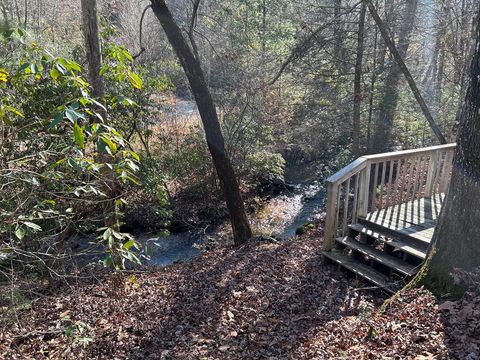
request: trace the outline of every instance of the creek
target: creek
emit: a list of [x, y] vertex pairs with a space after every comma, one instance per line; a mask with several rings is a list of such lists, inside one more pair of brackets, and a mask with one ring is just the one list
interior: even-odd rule
[[[249, 216], [254, 233], [259, 233], [285, 240], [295, 236], [299, 228], [308, 223], [314, 222], [320, 218], [322, 214], [325, 194], [324, 188], [318, 180], [320, 176], [314, 168], [303, 165], [287, 166], [285, 173], [285, 181], [292, 186], [293, 190], [285, 192], [279, 195], [266, 200], [259, 210]], [[199, 244], [205, 241], [208, 236], [214, 235], [216, 228], [208, 232], [186, 232], [170, 235], [166, 237], [143, 236], [140, 242], [148, 241], [152, 246], [153, 252], [148, 264], [164, 266], [180, 261], [187, 261], [201, 254]]]

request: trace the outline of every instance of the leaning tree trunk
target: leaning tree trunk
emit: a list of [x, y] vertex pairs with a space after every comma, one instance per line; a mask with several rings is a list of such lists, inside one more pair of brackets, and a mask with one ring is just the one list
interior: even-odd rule
[[240, 245], [249, 239], [252, 234], [246, 214], [237, 179], [233, 168], [225, 148], [224, 139], [221, 130], [216, 109], [204, 77], [199, 60], [195, 58], [180, 29], [174, 20], [164, 0], [151, 0], [152, 9], [164, 30], [171, 45], [176, 53], [185, 72], [197, 104], [205, 131], [207, 143], [219, 178], [222, 184], [232, 226], [235, 244]]
[[361, 117], [362, 88], [361, 79], [362, 81], [362, 66], [363, 58], [364, 36], [366, 6], [363, 2], [359, 17], [359, 23], [355, 66], [354, 87], [353, 121], [352, 149], [352, 153], [357, 157], [360, 156], [360, 139]]
[[[374, 150], [377, 152], [383, 152], [387, 150], [391, 147], [391, 138], [393, 123], [399, 95], [399, 84], [401, 79], [402, 73], [401, 69], [398, 63], [394, 59], [385, 79], [385, 89], [379, 107], [378, 117], [376, 117], [373, 141]], [[417, 0], [407, 0], [405, 3], [405, 9], [401, 28], [399, 32], [398, 41], [396, 47], [401, 58], [405, 59], [409, 44], [409, 37], [412, 31], [414, 23], [417, 6]], [[376, 16], [376, 11], [373, 4], [367, 0], [367, 5], [379, 28], [387, 48], [393, 42], [384, 26], [383, 21], [380, 25]], [[389, 35], [386, 38], [384, 32]]]
[[384, 94], [383, 101], [380, 107], [380, 113], [378, 120], [375, 137], [375, 142], [378, 153], [387, 150], [391, 144], [391, 135], [393, 124], [393, 120], [398, 100], [398, 90], [400, 75], [403, 73], [411, 90], [431, 128], [441, 144], [445, 144], [446, 140], [440, 129], [436, 123], [410, 72], [403, 59], [407, 52], [409, 42], [408, 38], [412, 30], [417, 4], [416, 0], [410, 0], [406, 1], [406, 14], [400, 34], [399, 39], [400, 43], [398, 49], [390, 37], [387, 28], [379, 16], [371, 0], [365, 0], [370, 11], [379, 29], [381, 34], [395, 61], [385, 82], [386, 89]]
[[[457, 119], [459, 123], [459, 132], [457, 138], [457, 147], [454, 155], [452, 176], [450, 189], [443, 207], [432, 241], [429, 256], [424, 267], [427, 276], [422, 281], [438, 294], [453, 294], [460, 290], [453, 282], [451, 274], [456, 267], [467, 271], [480, 266], [480, 237], [479, 233], [480, 215], [480, 77], [480, 23], [476, 31], [476, 44], [470, 71], [470, 80], [464, 104], [461, 113]], [[480, 8], [479, 10], [477, 24], [480, 19]]]
[[104, 83], [103, 78], [100, 74], [100, 70], [102, 61], [98, 29], [97, 10], [96, 0], [81, 0], [82, 16], [82, 24], [85, 41], [89, 78], [93, 90], [92, 94], [96, 97], [101, 98], [104, 96]]

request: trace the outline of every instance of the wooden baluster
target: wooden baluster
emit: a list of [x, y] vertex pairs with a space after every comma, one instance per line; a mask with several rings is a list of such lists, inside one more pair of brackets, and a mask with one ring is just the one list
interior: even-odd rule
[[450, 184], [452, 173], [453, 161], [454, 151], [448, 151], [447, 154], [447, 166], [444, 180], [445, 182], [442, 191], [443, 193], [447, 193]]
[[410, 162], [410, 167], [408, 183], [408, 187], [405, 201], [407, 202], [412, 201], [415, 193], [415, 183], [416, 173], [418, 170], [418, 158], [417, 156], [413, 158], [412, 158]]
[[419, 199], [425, 196], [425, 195], [426, 173], [428, 156], [423, 156], [423, 159], [420, 172], [420, 176], [418, 186], [418, 194], [417, 198]]
[[371, 164], [370, 162], [367, 162], [365, 169], [363, 169], [360, 176], [359, 197], [358, 215], [362, 217], [366, 217], [368, 215], [369, 193], [370, 184]]
[[350, 190], [350, 183], [351, 179], [350, 177], [347, 181], [346, 179], [345, 185], [346, 189], [344, 197], [344, 208], [343, 219], [342, 236], [345, 236], [347, 228], [348, 222], [348, 209]]
[[415, 179], [414, 181], [412, 194], [411, 201], [413, 201], [421, 197], [419, 195], [420, 191], [418, 191], [418, 196], [416, 196], [417, 192], [417, 188], [422, 169], [423, 169], [423, 157], [421, 156], [417, 158], [415, 169]]
[[436, 190], [435, 194], [439, 194], [442, 193], [442, 185], [445, 177], [445, 173], [447, 164], [447, 154], [442, 152], [440, 155], [440, 164], [438, 173], [436, 186]]
[[385, 161], [383, 162], [382, 163], [382, 169], [380, 185], [380, 189], [379, 194], [380, 194], [379, 199], [379, 204], [378, 208], [382, 210], [385, 206], [383, 202], [384, 195], [383, 192], [384, 187], [386, 170], [386, 166], [387, 162]]
[[403, 191], [403, 184], [405, 176], [404, 174], [405, 172], [405, 159], [399, 159], [398, 162], [398, 175], [396, 180], [395, 195], [395, 203], [396, 205], [401, 203], [401, 195]]
[[392, 199], [392, 187], [393, 175], [395, 160], [390, 160], [390, 165], [388, 181], [387, 190], [387, 207], [391, 206], [393, 202]]
[[440, 184], [439, 189], [439, 193], [445, 193], [448, 187], [449, 180], [451, 176], [452, 158], [451, 159], [452, 153], [448, 151], [445, 154], [445, 156], [444, 163], [442, 169], [442, 175]]
[[378, 179], [379, 165], [381, 163], [377, 163], [373, 165], [375, 166], [374, 178], [373, 187], [371, 203], [371, 210], [373, 213], [376, 209], [376, 192]]
[[402, 204], [403, 202], [404, 195], [405, 191], [405, 182], [407, 179], [408, 168], [408, 164], [407, 159], [403, 159], [402, 172], [402, 179], [400, 183], [399, 192], [399, 204]]
[[409, 159], [409, 170], [408, 174], [407, 185], [405, 195], [405, 202], [411, 201], [410, 200], [411, 194], [415, 176], [415, 172], [416, 162], [417, 161], [416, 157]]
[[339, 186], [338, 184], [337, 201], [337, 207], [335, 217], [335, 239], [338, 235], [339, 225], [340, 220], [341, 200], [341, 194], [342, 184], [340, 184]]
[[355, 178], [354, 193], [353, 205], [352, 216], [352, 223], [356, 223], [358, 219], [358, 197], [360, 178], [360, 174], [357, 174], [353, 177]]
[[435, 152], [431, 154], [429, 164], [426, 186], [426, 197], [431, 197], [434, 192], [437, 175], [439, 160], [439, 153], [440, 153], [437, 149]]

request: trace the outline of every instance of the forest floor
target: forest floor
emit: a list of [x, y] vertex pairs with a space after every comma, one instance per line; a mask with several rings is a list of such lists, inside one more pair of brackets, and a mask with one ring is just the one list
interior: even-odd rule
[[321, 234], [317, 231], [304, 236], [281, 242], [253, 241], [239, 249], [219, 246], [188, 263], [179, 263], [166, 267], [133, 272], [123, 278], [114, 275], [78, 276], [68, 284], [49, 281], [23, 284], [20, 288], [38, 296], [27, 306], [21, 304], [13, 311], [0, 304], [0, 358], [11, 359], [74, 358], [81, 359], [287, 359], [480, 359], [480, 297], [439, 304], [427, 290], [418, 289], [401, 294], [389, 303], [384, 312], [379, 310], [386, 297], [331, 265], [321, 264]]

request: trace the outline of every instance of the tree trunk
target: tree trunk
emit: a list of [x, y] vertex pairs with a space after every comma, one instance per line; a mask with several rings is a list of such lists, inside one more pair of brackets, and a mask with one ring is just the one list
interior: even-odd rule
[[389, 149], [392, 145], [391, 136], [393, 121], [398, 100], [399, 95], [398, 90], [400, 78], [403, 73], [423, 113], [440, 143], [445, 145], [446, 141], [441, 131], [435, 122], [408, 68], [403, 60], [407, 53], [409, 42], [409, 37], [413, 27], [417, 4], [417, 0], [410, 0], [406, 1], [406, 9], [402, 27], [399, 34], [398, 48], [394, 43], [389, 34], [388, 30], [383, 22], [380, 18], [371, 0], [366, 0], [367, 5], [380, 31], [382, 36], [390, 51], [395, 61], [390, 70], [385, 81], [385, 92], [380, 107], [374, 137], [374, 144], [376, 152], [383, 152]]
[[376, 27], [375, 30], [373, 50], [373, 57], [371, 74], [369, 90], [369, 106], [367, 124], [367, 145], [366, 147], [367, 153], [371, 153], [371, 143], [372, 141], [371, 136], [372, 130], [371, 132], [372, 124], [373, 110], [375, 90], [376, 83], [377, 77], [377, 58], [378, 36], [378, 27]]
[[355, 70], [354, 83], [354, 94], [353, 117], [352, 153], [357, 157], [360, 156], [360, 136], [361, 114], [362, 90], [362, 86], [361, 82], [362, 76], [363, 48], [364, 36], [365, 20], [366, 8], [365, 3], [363, 3], [360, 11], [356, 57]]
[[[394, 19], [395, 7], [394, 0], [384, 0], [384, 22], [387, 24], [393, 24], [390, 28], [390, 36], [394, 38], [394, 33], [395, 27], [393, 26], [395, 22], [394, 23]], [[386, 44], [381, 37], [378, 40], [378, 74], [382, 74], [384, 72], [387, 53], [387, 48]], [[375, 8], [379, 10], [379, 0], [375, 0]]]
[[[462, 290], [453, 283], [451, 273], [456, 268], [468, 271], [480, 265], [480, 238], [477, 227], [480, 223], [480, 112], [480, 24], [476, 31], [476, 44], [470, 71], [470, 80], [463, 108], [458, 118], [459, 126], [459, 132], [457, 138], [457, 147], [454, 155], [452, 176], [450, 188], [436, 227], [432, 241], [429, 256], [425, 265], [426, 275], [423, 281], [437, 294], [454, 294]], [[478, 10], [477, 25], [480, 18], [480, 9]]]
[[340, 60], [341, 56], [342, 40], [341, 25], [341, 21], [339, 17], [341, 8], [341, 0], [334, 0], [334, 21], [333, 31], [334, 45], [333, 54], [335, 63], [341, 66]]
[[180, 29], [174, 20], [164, 0], [151, 0], [152, 9], [164, 30], [170, 43], [178, 57], [187, 77], [198, 107], [205, 131], [207, 143], [210, 152], [219, 178], [221, 182], [225, 196], [232, 226], [235, 244], [239, 245], [247, 241], [252, 235], [251, 229], [248, 221], [236, 176], [225, 148], [224, 139], [221, 130], [215, 106], [209, 90], [206, 84], [203, 72], [200, 63], [194, 56], [183, 36]]
[[[460, 87], [459, 94], [458, 98], [457, 115], [461, 113], [462, 107], [462, 102], [464, 98], [466, 89], [466, 85], [468, 80], [467, 77], [468, 71], [469, 61], [472, 57], [475, 50], [474, 45], [475, 47], [475, 33], [477, 25], [477, 20], [474, 16], [472, 20], [471, 28], [467, 36], [467, 31], [462, 32], [460, 35], [462, 37], [468, 37], [465, 42], [467, 45], [466, 49], [462, 55], [466, 57], [464, 61], [458, 66], [461, 67], [460, 79], [458, 79], [460, 83]], [[465, 14], [464, 17], [468, 17]]]
[[11, 27], [10, 26], [9, 18], [8, 14], [8, 11], [6, 7], [6, 3], [2, 1], [0, 3], [0, 7], [3, 17], [3, 24], [1, 24], [7, 28]]
[[98, 98], [103, 98], [105, 90], [103, 78], [100, 74], [100, 70], [102, 61], [99, 37], [98, 29], [97, 10], [96, 0], [81, 0], [82, 18], [82, 24], [87, 56], [89, 79], [93, 90], [92, 94]]

